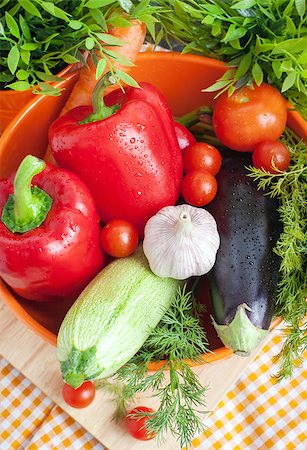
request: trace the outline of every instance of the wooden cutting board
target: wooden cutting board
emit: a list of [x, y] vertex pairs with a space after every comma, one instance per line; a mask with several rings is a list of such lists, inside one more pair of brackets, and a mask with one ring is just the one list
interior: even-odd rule
[[[68, 406], [61, 398], [61, 389], [62, 385], [60, 372], [56, 357], [56, 349], [36, 335], [15, 317], [4, 302], [0, 299], [0, 354], [37, 386], [48, 396], [110, 450], [152, 450], [156, 449], [165, 450], [177, 450], [181, 448], [172, 436], [167, 436], [166, 441], [158, 447], [156, 441], [143, 442], [135, 440], [128, 435], [123, 425], [115, 424], [111, 419], [114, 409], [111, 399], [104, 393], [99, 391], [92, 405], [83, 410], [77, 410]], [[209, 386], [206, 397], [208, 411], [213, 411], [224, 395], [231, 387], [245, 370], [255, 356], [256, 352], [250, 357], [244, 358], [233, 355], [226, 359], [198, 367], [194, 369], [198, 374], [203, 385]], [[156, 400], [143, 395], [138, 398], [137, 404], [146, 406], [157, 407]], [[205, 430], [205, 422], [208, 414], [204, 414], [203, 418]]]

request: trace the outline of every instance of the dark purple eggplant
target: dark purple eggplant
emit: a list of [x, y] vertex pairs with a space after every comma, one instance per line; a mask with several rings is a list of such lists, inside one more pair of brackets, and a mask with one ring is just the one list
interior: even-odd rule
[[247, 356], [255, 348], [268, 332], [274, 312], [274, 305], [279, 275], [279, 259], [273, 250], [281, 231], [281, 226], [277, 209], [278, 205], [276, 200], [264, 195], [263, 191], [257, 190], [257, 183], [247, 176], [247, 171], [245, 167], [252, 164], [251, 154], [231, 151], [224, 151], [223, 156], [223, 163], [220, 171], [217, 176], [218, 186], [218, 192], [214, 200], [206, 207], [216, 220], [221, 241], [214, 267], [207, 276], [212, 300], [214, 325], [221, 341], [238, 355]]

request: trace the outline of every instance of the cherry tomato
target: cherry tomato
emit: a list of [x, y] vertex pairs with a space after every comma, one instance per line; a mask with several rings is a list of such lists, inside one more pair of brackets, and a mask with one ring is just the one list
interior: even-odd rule
[[285, 129], [287, 117], [287, 105], [285, 100], [277, 89], [263, 82], [260, 86], [254, 86], [254, 90], [246, 86], [237, 90], [229, 97], [226, 91], [218, 98], [214, 108], [212, 122], [214, 130], [217, 136], [224, 145], [234, 150], [252, 152], [255, 145], [264, 140], [277, 140]]
[[86, 407], [91, 404], [95, 397], [96, 392], [94, 384], [90, 380], [83, 383], [76, 389], [67, 384], [64, 384], [62, 390], [62, 396], [65, 402], [69, 405], [75, 408], [81, 409]]
[[181, 150], [183, 150], [188, 147], [188, 146], [193, 144], [196, 143], [196, 140], [192, 133], [184, 126], [182, 124], [175, 122], [175, 129], [179, 146]]
[[135, 408], [128, 413], [126, 417], [126, 423], [129, 433], [135, 438], [139, 440], [150, 440], [155, 437], [153, 433], [147, 433], [146, 428], [146, 423], [148, 419], [148, 415], [141, 418], [133, 417], [129, 416], [132, 414], [136, 414], [138, 412], [152, 413], [155, 411], [152, 409], [144, 406], [140, 406]]
[[133, 224], [125, 220], [115, 219], [107, 223], [103, 228], [101, 234], [101, 245], [105, 252], [114, 257], [120, 258], [128, 256], [132, 254], [135, 250], [138, 244], [138, 234], [136, 229]]
[[193, 170], [186, 175], [183, 179], [182, 186], [182, 194], [186, 202], [194, 206], [203, 206], [211, 202], [214, 198], [216, 194], [217, 190], [217, 182], [214, 176], [208, 172], [203, 170]]
[[206, 143], [198, 142], [186, 148], [183, 155], [183, 164], [185, 173], [195, 170], [200, 169], [205, 170], [212, 174], [213, 176], [217, 174], [220, 169], [222, 163], [222, 159], [221, 155], [217, 149], [213, 146]]
[[286, 146], [282, 142], [278, 141], [263, 141], [255, 146], [254, 151], [252, 157], [253, 163], [256, 168], [261, 168], [271, 173], [276, 173], [276, 169], [274, 171], [273, 164], [278, 170], [283, 171], [287, 170], [290, 164], [290, 154]]

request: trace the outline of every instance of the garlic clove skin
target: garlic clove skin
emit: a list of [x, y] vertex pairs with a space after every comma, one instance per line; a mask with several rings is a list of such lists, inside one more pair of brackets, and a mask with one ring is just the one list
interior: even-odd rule
[[220, 244], [220, 239], [216, 222], [212, 215], [204, 209], [191, 206], [187, 204], [175, 206], [168, 206], [163, 208], [154, 216], [149, 219], [145, 227], [143, 245], [143, 249], [149, 263], [152, 272], [161, 277], [170, 277], [180, 280], [184, 280], [193, 276], [199, 276], [205, 274], [213, 267], [216, 258], [216, 254]]

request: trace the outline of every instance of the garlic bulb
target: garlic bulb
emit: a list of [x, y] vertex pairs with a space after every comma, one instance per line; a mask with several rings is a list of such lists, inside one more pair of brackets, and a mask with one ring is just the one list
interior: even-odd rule
[[152, 272], [161, 277], [171, 277], [179, 280], [183, 280], [193, 276], [197, 276], [205, 274], [213, 267], [216, 258], [216, 254], [220, 244], [220, 239], [215, 220], [211, 214], [204, 209], [191, 206], [186, 204], [175, 206], [168, 206], [163, 208], [154, 216], [150, 218], [146, 224], [144, 234], [143, 249], [149, 263]]

